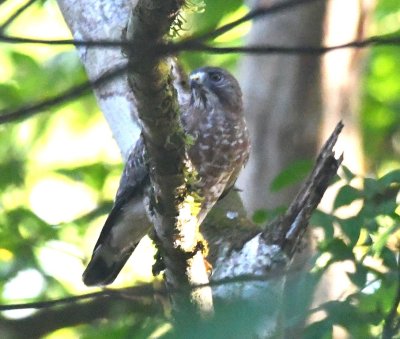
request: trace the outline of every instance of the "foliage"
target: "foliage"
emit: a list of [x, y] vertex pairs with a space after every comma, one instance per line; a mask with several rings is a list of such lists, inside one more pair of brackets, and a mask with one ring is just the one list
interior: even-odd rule
[[[352, 269], [347, 274], [352, 287], [342, 299], [330, 301], [321, 305], [315, 311], [323, 310], [327, 314], [325, 318], [308, 326], [306, 333], [310, 338], [318, 330], [320, 334], [332, 335], [332, 326], [336, 325], [346, 329], [354, 337], [375, 337], [382, 333], [385, 321], [393, 306], [396, 294], [400, 287], [399, 275], [400, 269], [399, 259], [400, 241], [400, 216], [398, 204], [398, 196], [400, 185], [400, 170], [394, 170], [379, 178], [358, 178], [346, 170], [347, 176], [338, 192], [334, 201], [332, 214], [320, 211], [313, 216], [312, 223], [322, 228], [325, 236], [319, 244], [320, 257], [316, 261], [316, 265], [312, 274], [319, 274], [336, 262], [345, 261], [351, 264]], [[351, 215], [339, 216], [345, 213], [343, 209], [347, 209], [347, 213], [351, 210]]]
[[[199, 34], [210, 31], [221, 25], [232, 21], [245, 13], [247, 9], [243, 5], [243, 0], [232, 0], [228, 2], [223, 0], [206, 0], [204, 2], [206, 11], [189, 12], [184, 18], [186, 22], [180, 33], [181, 39], [193, 33], [195, 27], [196, 34]], [[239, 56], [234, 54], [220, 55], [212, 55], [200, 52], [201, 53], [182, 53], [180, 60], [184, 63], [185, 67], [190, 70], [206, 65], [216, 65], [233, 70]], [[221, 36], [219, 41], [225, 44], [241, 45], [244, 37], [249, 28], [249, 24], [239, 26], [234, 32]]]
[[[392, 163], [394, 159], [398, 159], [400, 151], [400, 84], [399, 80], [400, 74], [400, 65], [398, 61], [400, 57], [400, 52], [399, 48], [393, 47], [383, 47], [379, 48], [374, 48], [369, 54], [369, 60], [366, 66], [365, 79], [363, 83], [363, 92], [364, 96], [362, 101], [361, 118], [361, 124], [365, 151], [368, 156], [369, 167], [373, 170], [379, 170], [380, 167], [388, 163]], [[398, 17], [400, 13], [398, 2], [394, 0], [384, 0], [377, 3], [374, 20], [375, 34], [388, 34], [399, 33]]]

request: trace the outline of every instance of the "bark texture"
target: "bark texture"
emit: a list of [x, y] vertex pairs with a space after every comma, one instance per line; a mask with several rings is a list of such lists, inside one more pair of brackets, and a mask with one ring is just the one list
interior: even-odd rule
[[[126, 26], [132, 5], [138, 1], [118, 0], [111, 2], [107, 0], [89, 0], [85, 1], [75, 0], [58, 0], [59, 7], [75, 39], [86, 40], [108, 39], [118, 41], [122, 40], [122, 30]], [[136, 105], [128, 84], [126, 73], [97, 88], [94, 92], [100, 107], [125, 160], [133, 143], [137, 140], [140, 130], [137, 125], [131, 117], [137, 115]], [[120, 48], [96, 48], [78, 47], [78, 52], [89, 79], [93, 80], [117, 68], [126, 65], [127, 61]]]
[[202, 247], [198, 246], [200, 239], [194, 205], [200, 203], [192, 192], [187, 189], [187, 183], [195, 176], [187, 152], [186, 137], [180, 122], [180, 109], [175, 86], [174, 88], [170, 62], [154, 54], [157, 44], [162, 42], [183, 4], [183, 0], [140, 0], [133, 9], [127, 28], [126, 38], [132, 45], [127, 51], [129, 63], [128, 80], [132, 91], [135, 95], [139, 117], [143, 126], [142, 133], [149, 158], [150, 176], [153, 190], [151, 198], [150, 211], [154, 224], [154, 237], [165, 268], [164, 274], [167, 285], [170, 289], [181, 293], [174, 293], [172, 297], [176, 311], [181, 314], [192, 307], [201, 317], [213, 312], [211, 289], [206, 287], [199, 289], [191, 290], [189, 286], [207, 284], [208, 276], [202, 253]]

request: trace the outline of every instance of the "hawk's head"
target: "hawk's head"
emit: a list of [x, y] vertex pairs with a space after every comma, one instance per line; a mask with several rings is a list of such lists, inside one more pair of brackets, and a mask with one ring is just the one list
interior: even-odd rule
[[203, 67], [193, 71], [190, 75], [191, 99], [191, 104], [206, 107], [218, 107], [220, 104], [226, 110], [233, 112], [242, 112], [242, 94], [237, 80], [227, 71], [221, 68], [215, 67]]

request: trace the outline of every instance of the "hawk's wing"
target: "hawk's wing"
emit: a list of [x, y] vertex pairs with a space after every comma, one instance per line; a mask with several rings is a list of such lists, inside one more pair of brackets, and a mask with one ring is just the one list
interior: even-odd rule
[[143, 191], [148, 184], [149, 177], [148, 170], [145, 158], [145, 150], [142, 137], [140, 138], [130, 154], [121, 178], [114, 205], [104, 225], [93, 251], [92, 257], [83, 275], [83, 280], [86, 285], [103, 285], [111, 283], [116, 277], [132, 253], [143, 236], [147, 234], [151, 225], [147, 218], [145, 207], [143, 201]]

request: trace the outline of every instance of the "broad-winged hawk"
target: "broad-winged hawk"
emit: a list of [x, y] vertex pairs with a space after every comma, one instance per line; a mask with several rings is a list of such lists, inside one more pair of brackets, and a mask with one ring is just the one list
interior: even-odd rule
[[[188, 151], [189, 158], [197, 171], [199, 176], [196, 189], [203, 200], [197, 217], [199, 225], [218, 199], [226, 193], [234, 184], [241, 169], [248, 159], [250, 145], [248, 133], [243, 113], [241, 90], [237, 81], [230, 73], [223, 69], [214, 67], [203, 67], [192, 72], [190, 76], [190, 86], [191, 92], [190, 101], [182, 112], [181, 121], [185, 132], [193, 137], [193, 144]], [[149, 232], [151, 225], [146, 213], [146, 193], [150, 183], [143, 140], [139, 139], [129, 157], [124, 170], [116, 196], [115, 203], [107, 219], [95, 246], [92, 257], [83, 275], [83, 280], [86, 285], [105, 285], [113, 282], [141, 239]]]

